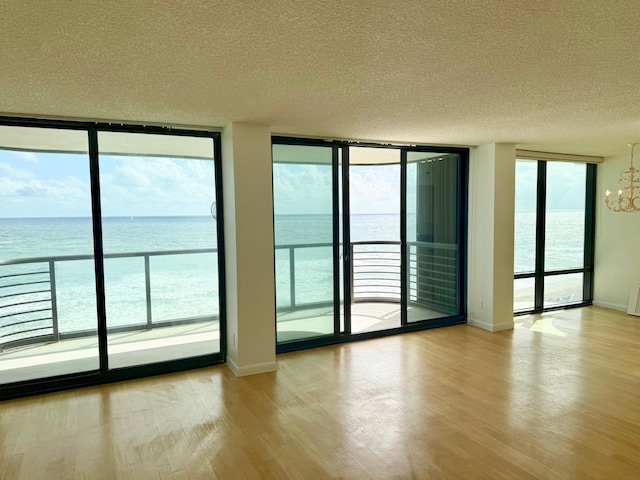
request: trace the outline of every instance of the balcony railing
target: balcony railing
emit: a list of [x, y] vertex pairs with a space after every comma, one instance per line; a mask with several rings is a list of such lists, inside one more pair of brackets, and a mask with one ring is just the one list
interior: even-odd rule
[[[457, 311], [458, 292], [457, 281], [457, 245], [429, 242], [408, 242], [409, 304], [419, 305], [444, 314], [451, 314]], [[373, 301], [399, 303], [401, 298], [401, 243], [396, 241], [351, 242], [349, 253], [351, 260], [350, 264], [351, 294], [353, 302]], [[284, 258], [280, 255], [280, 261], [288, 263], [288, 281], [280, 283], [281, 287], [288, 283], [289, 302], [279, 302], [279, 310], [286, 310], [331, 304], [333, 291], [326, 292], [325, 298], [317, 298], [312, 301], [300, 299], [300, 284], [298, 280], [295, 266], [305, 261], [302, 254], [317, 249], [327, 249], [326, 257], [330, 259], [332, 243], [320, 243], [316, 244], [298, 244], [276, 245], [275, 250], [285, 253]], [[280, 297], [285, 297], [282, 288], [278, 293]], [[309, 269], [300, 268], [304, 273]]]
[[[96, 335], [97, 328], [61, 332], [58, 315], [58, 300], [56, 267], [62, 263], [83, 260], [93, 260], [93, 255], [65, 255], [67, 256], [37, 257], [4, 260], [0, 260], [0, 350], [42, 342], [56, 342], [66, 338]], [[153, 328], [215, 320], [219, 316], [214, 312], [207, 315], [156, 321], [153, 317], [151, 294], [151, 258], [161, 256], [210, 253], [216, 253], [218, 249], [193, 249], [183, 250], [148, 251], [104, 254], [104, 259], [129, 258], [140, 257], [144, 259], [145, 298], [146, 308], [146, 324], [112, 326], [107, 329], [109, 333], [137, 330], [149, 330]], [[31, 271], [7, 272], [9, 266], [24, 266]]]
[[[58, 315], [57, 266], [64, 262], [94, 259], [92, 255], [69, 255], [65, 256], [25, 258], [0, 261], [0, 350], [25, 345], [43, 342], [56, 342], [63, 339], [97, 334], [95, 329], [61, 330]], [[408, 242], [409, 304], [418, 305], [447, 314], [455, 313], [457, 306], [457, 245], [422, 242]], [[353, 242], [350, 246], [352, 300], [356, 302], [374, 301], [399, 303], [401, 298], [401, 242]], [[332, 245], [328, 243], [279, 245], [274, 248], [286, 256], [278, 260], [288, 277], [288, 304], [279, 303], [279, 310], [290, 310], [332, 304], [333, 290], [317, 294], [317, 285], [308, 278], [301, 282], [299, 276], [316, 268], [318, 260], [310, 259], [314, 251], [325, 249], [329, 256], [324, 269], [332, 270]], [[150, 258], [160, 256], [211, 253], [217, 253], [216, 249], [150, 251], [104, 254], [104, 260], [139, 257], [144, 258], [144, 277], [146, 312], [146, 323], [109, 326], [108, 333], [146, 329], [214, 320], [219, 317], [215, 311], [207, 315], [156, 321], [153, 316], [151, 289], [152, 272]], [[19, 265], [28, 266], [30, 271], [8, 272], [4, 267]], [[329, 271], [330, 282], [332, 286], [332, 276]]]

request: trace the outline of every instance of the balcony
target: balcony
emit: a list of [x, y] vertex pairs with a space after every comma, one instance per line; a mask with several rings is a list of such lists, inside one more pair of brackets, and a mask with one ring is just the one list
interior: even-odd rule
[[[86, 285], [78, 286], [78, 279], [93, 274], [93, 255], [68, 255], [0, 260], [0, 377], [2, 384], [50, 376], [99, 370], [99, 362], [94, 283], [92, 277]], [[200, 315], [178, 314], [195, 310], [184, 307], [212, 291], [210, 284], [215, 277], [217, 249], [191, 249], [104, 254], [105, 272], [113, 274], [114, 262], [126, 262], [128, 272], [121, 288], [115, 291], [107, 282], [107, 326], [109, 369], [120, 368], [219, 352], [220, 343], [218, 310], [201, 301], [196, 305]], [[185, 292], [184, 285], [178, 285], [170, 292], [171, 275], [163, 261], [168, 258], [181, 263], [197, 262], [214, 265], [212, 275], [192, 280], [188, 285], [203, 284], [200, 292], [195, 288]], [[137, 313], [122, 321], [122, 308], [128, 308]], [[134, 289], [138, 297], [131, 300], [130, 289]], [[119, 291], [123, 292], [123, 298], [116, 298]]]
[[[351, 309], [351, 333], [358, 334], [401, 327], [401, 243], [396, 241], [351, 242], [349, 250], [350, 261]], [[288, 280], [277, 285], [278, 309], [277, 317], [279, 342], [333, 334], [333, 290], [317, 293], [321, 288], [310, 280], [307, 272], [317, 267], [318, 260], [309, 253], [323, 249], [330, 251], [333, 246], [329, 243], [293, 244], [276, 246], [276, 268], [280, 267]], [[429, 242], [408, 242], [408, 322], [437, 319], [458, 313], [457, 280], [457, 248], [455, 244], [445, 244]], [[329, 271], [333, 265], [325, 257], [325, 272]], [[341, 329], [344, 325], [344, 315], [341, 307]]]
[[[0, 374], [2, 384], [56, 375], [98, 370], [98, 340], [96, 322], [91, 325], [89, 312], [86, 319], [71, 318], [68, 312], [62, 316], [60, 312], [60, 285], [62, 267], [77, 262], [94, 262], [90, 254], [15, 259], [0, 261]], [[219, 313], [212, 309], [197, 316], [161, 315], [157, 313], [154, 285], [162, 272], [154, 270], [153, 264], [161, 258], [184, 256], [200, 258], [215, 265], [216, 248], [186, 250], [148, 251], [104, 254], [105, 270], [114, 261], [129, 260], [141, 268], [137, 274], [144, 305], [144, 322], [114, 324], [108, 317], [108, 348], [110, 369], [209, 354], [220, 349]], [[355, 242], [350, 245], [352, 298], [352, 333], [361, 333], [400, 326], [400, 242]], [[409, 245], [409, 321], [434, 319], [456, 312], [456, 246], [412, 241]], [[299, 277], [307, 268], [305, 253], [314, 249], [331, 248], [331, 244], [292, 244], [276, 246], [277, 258], [287, 258], [277, 266], [288, 270], [288, 295], [278, 295], [287, 302], [277, 306], [278, 340], [295, 337], [296, 332], [305, 331], [317, 335], [332, 334], [325, 326], [333, 324], [333, 303], [331, 293], [323, 298], [314, 295]], [[207, 278], [193, 278], [191, 284], [196, 286], [207, 282]], [[92, 285], [85, 285], [85, 296], [95, 295]], [[190, 291], [191, 301], [196, 301], [199, 295], [197, 291]], [[65, 302], [70, 302], [68, 293]]]

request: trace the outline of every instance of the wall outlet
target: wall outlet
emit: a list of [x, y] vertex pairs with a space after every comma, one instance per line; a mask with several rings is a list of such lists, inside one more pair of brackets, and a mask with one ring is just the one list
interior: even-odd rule
[[236, 335], [234, 332], [232, 335], [232, 346], [236, 346]]
[[484, 305], [484, 303], [482, 299], [478, 299], [477, 304], [478, 309], [482, 310]]

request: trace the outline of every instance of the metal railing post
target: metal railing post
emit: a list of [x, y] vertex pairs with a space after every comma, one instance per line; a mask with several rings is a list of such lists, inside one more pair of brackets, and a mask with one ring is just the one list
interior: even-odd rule
[[152, 321], [151, 298], [150, 275], [150, 259], [148, 254], [144, 254], [145, 274], [145, 291], [146, 307], [146, 311], [147, 329], [152, 329]]
[[296, 304], [295, 291], [295, 247], [289, 247], [289, 266], [290, 270], [289, 274], [290, 284], [290, 303], [291, 308], [295, 308]]
[[354, 265], [355, 261], [354, 252], [354, 245], [350, 243], [349, 248], [349, 256], [348, 260], [350, 280], [350, 298], [352, 303], [355, 302], [354, 293]]
[[52, 324], [54, 341], [57, 342], [60, 340], [59, 326], [58, 324], [57, 301], [56, 279], [55, 276], [55, 261], [49, 261], [49, 272], [50, 294], [51, 298], [52, 320]]

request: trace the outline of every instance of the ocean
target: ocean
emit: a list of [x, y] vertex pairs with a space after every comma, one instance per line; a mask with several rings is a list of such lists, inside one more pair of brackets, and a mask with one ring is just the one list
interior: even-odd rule
[[[173, 250], [216, 249], [216, 223], [210, 216], [187, 217], [103, 217], [103, 241], [105, 254], [149, 253], [148, 258], [152, 321], [157, 322], [194, 317], [218, 315], [217, 251], [163, 255], [155, 253]], [[92, 256], [93, 248], [91, 218], [1, 218], [0, 223], [0, 260], [34, 257], [62, 257], [72, 255]], [[147, 322], [145, 256], [124, 256], [105, 259], [105, 279], [108, 326], [143, 324]], [[89, 259], [55, 261], [56, 296], [60, 332], [97, 329], [94, 270], [93, 260]], [[332, 240], [331, 215], [280, 215], [275, 217], [274, 227], [276, 248], [275, 257], [277, 304], [281, 307], [291, 303], [290, 250], [281, 246], [293, 244], [330, 244]], [[330, 301], [333, 292], [332, 249], [330, 245], [295, 250], [295, 303], [300, 304]], [[577, 268], [582, 265], [583, 212], [549, 212], [547, 216], [547, 268]], [[351, 219], [351, 241], [400, 241], [399, 215], [353, 215]], [[533, 271], [535, 246], [535, 213], [519, 212], [516, 216], [515, 272]], [[1, 278], [7, 275], [46, 270], [48, 264], [40, 262], [17, 265], [0, 265], [0, 296], [35, 290], [40, 286], [7, 287], [16, 277]], [[16, 312], [24, 306], [6, 307], [21, 297], [0, 298], [0, 331], [8, 321], [3, 314]], [[415, 215], [408, 215], [408, 241], [415, 241]]]

